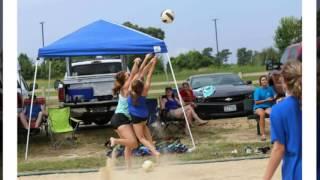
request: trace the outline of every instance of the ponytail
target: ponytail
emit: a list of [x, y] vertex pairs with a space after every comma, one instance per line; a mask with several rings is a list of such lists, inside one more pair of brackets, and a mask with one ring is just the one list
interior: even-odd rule
[[301, 104], [302, 96], [302, 65], [300, 61], [294, 60], [289, 60], [283, 67], [281, 73], [282, 76], [289, 92], [291, 92], [293, 96], [297, 97]]
[[112, 89], [113, 95], [116, 96], [118, 94], [125, 83], [126, 81], [126, 75], [125, 73], [127, 72], [123, 71], [118, 72], [115, 76], [115, 78], [114, 87]]
[[142, 94], [144, 87], [144, 85], [143, 81], [139, 80], [134, 80], [132, 83], [131, 88], [132, 90], [130, 91], [130, 95], [133, 101], [133, 105], [137, 106], [138, 104], [138, 99]]

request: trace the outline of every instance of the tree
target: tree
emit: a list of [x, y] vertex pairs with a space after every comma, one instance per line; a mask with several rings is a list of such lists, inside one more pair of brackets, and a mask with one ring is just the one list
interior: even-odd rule
[[123, 25], [128, 27], [142, 32], [150, 35], [156, 38], [163, 40], [165, 37], [165, 33], [162, 29], [153, 27], [146, 27], [148, 28], [141, 27], [137, 26], [139, 25], [133, 24], [130, 22], [124, 22]]
[[280, 24], [276, 30], [274, 39], [276, 47], [279, 49], [281, 55], [284, 52], [285, 48], [291, 44], [299, 42], [301, 42], [302, 38], [302, 20], [291, 16], [289, 17], [285, 17], [280, 20]]
[[28, 79], [32, 79], [34, 72], [34, 68], [32, 64], [32, 60], [25, 54], [21, 53], [18, 58], [19, 66], [20, 64], [21, 73], [24, 78], [25, 79], [30, 80]]
[[212, 53], [213, 49], [210, 47], [206, 47], [208, 48], [205, 48], [202, 50], [202, 54], [203, 56], [212, 57]]
[[227, 63], [230, 55], [232, 54], [229, 49], [224, 49], [222, 50], [217, 54], [217, 58], [219, 63], [219, 65], [225, 63]]
[[237, 51], [238, 65], [247, 65], [251, 63], [252, 59], [252, 54], [253, 54], [252, 50], [248, 50], [245, 48], [239, 48]]
[[175, 69], [197, 69], [203, 67], [207, 67], [211, 65], [214, 60], [214, 57], [210, 56], [210, 50], [209, 48], [205, 48], [201, 54], [199, 51], [193, 50], [186, 53], [181, 54], [174, 58], [171, 58], [172, 63]]
[[[156, 38], [163, 40], [165, 37], [165, 33], [162, 29], [153, 27], [149, 27], [145, 28], [146, 27], [140, 27], [137, 25], [130, 22], [124, 22], [123, 25], [128, 27], [139, 31], [147, 34]], [[133, 59], [137, 57], [140, 57], [142, 60], [144, 57], [144, 55], [135, 56], [131, 55], [129, 55], [128, 58], [128, 65], [130, 69], [133, 65]], [[163, 72], [164, 68], [163, 67], [162, 61], [159, 60], [159, 64], [158, 62], [155, 69], [156, 74], [158, 72]]]

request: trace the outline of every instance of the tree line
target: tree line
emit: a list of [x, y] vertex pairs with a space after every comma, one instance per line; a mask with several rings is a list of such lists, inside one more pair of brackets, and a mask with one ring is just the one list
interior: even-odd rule
[[[275, 31], [274, 40], [275, 47], [268, 47], [260, 51], [248, 49], [245, 47], [238, 48], [236, 53], [237, 61], [237, 65], [241, 66], [244, 65], [251, 65], [262, 66], [271, 61], [275, 62], [279, 60], [281, 55], [287, 46], [297, 42], [301, 42], [302, 36], [302, 20], [294, 17], [285, 17], [280, 20], [279, 25]], [[218, 67], [223, 65], [229, 63], [229, 59], [232, 54], [229, 49], [224, 49], [214, 55], [212, 47], [207, 47], [200, 51], [195, 50], [191, 50], [185, 53], [182, 53], [175, 57], [171, 57], [171, 61], [174, 69], [180, 70], [183, 69], [196, 69], [211, 66], [216, 66]], [[22, 74], [25, 79], [32, 79], [35, 67], [32, 59], [25, 54], [21, 53], [18, 58]], [[162, 29], [153, 27], [141, 27], [130, 22], [124, 22], [123, 25], [132, 28], [150, 35], [161, 40], [165, 39], [165, 33]], [[50, 59], [52, 63], [51, 66], [52, 69], [51, 74], [51, 78], [60, 78], [64, 76], [66, 69], [64, 60], [60, 59]], [[48, 78], [48, 69], [47, 60], [38, 66], [38, 78], [43, 79]], [[130, 67], [131, 69], [133, 60], [136, 56], [131, 55], [127, 56], [129, 69]], [[158, 63], [155, 72], [163, 72], [164, 64]], [[94, 57], [78, 57], [75, 61], [81, 61], [89, 59]]]

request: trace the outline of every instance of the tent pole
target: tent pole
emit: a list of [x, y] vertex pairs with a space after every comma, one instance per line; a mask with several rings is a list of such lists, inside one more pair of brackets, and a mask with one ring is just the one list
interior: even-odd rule
[[47, 96], [46, 101], [50, 100], [49, 99], [50, 84], [51, 78], [51, 62], [49, 59], [49, 70], [48, 74], [49, 72], [48, 77], [48, 83]]
[[[168, 76], [167, 65], [169, 63], [165, 63], [165, 61], [163, 61], [163, 65], [165, 72], [166, 80], [169, 85], [169, 80]], [[168, 57], [169, 59], [169, 56]], [[170, 62], [170, 59], [169, 60]]]
[[127, 61], [128, 57], [125, 55], [120, 55], [121, 62], [122, 68], [123, 71], [127, 71]]
[[168, 77], [167, 70], [165, 70], [166, 72], [165, 71], [166, 79], [167, 83], [169, 83], [169, 78]]
[[168, 57], [164, 57], [162, 53], [161, 55], [161, 57], [163, 68], [164, 70], [167, 83], [169, 84], [168, 72], [167, 71], [168, 62], [165, 62], [165, 59]]
[[71, 58], [70, 57], [66, 57], [65, 59], [66, 63], [66, 71], [68, 76], [71, 76]]
[[31, 118], [31, 114], [33, 107], [34, 96], [35, 90], [35, 84], [37, 75], [37, 71], [38, 61], [36, 61], [35, 66], [35, 72], [34, 77], [32, 90], [31, 105], [29, 115], [28, 129], [27, 138], [26, 148], [25, 155], [25, 160], [29, 159], [28, 158], [28, 154], [29, 140], [30, 134]]
[[179, 98], [179, 101], [181, 105], [185, 119], [189, 134], [192, 142], [193, 148], [194, 149], [196, 148], [194, 140], [189, 124], [185, 111], [182, 101], [182, 99], [180, 95], [179, 90], [175, 76], [172, 66], [170, 58], [168, 54], [169, 53], [166, 53], [168, 60], [170, 69], [172, 73], [173, 78], [175, 85], [175, 86], [177, 90], [177, 94]]

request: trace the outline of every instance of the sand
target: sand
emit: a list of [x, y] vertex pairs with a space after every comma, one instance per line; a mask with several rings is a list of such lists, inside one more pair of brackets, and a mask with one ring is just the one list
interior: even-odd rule
[[[198, 164], [176, 165], [161, 165], [155, 168], [154, 171], [147, 173], [142, 170], [142, 168], [136, 169], [130, 171], [124, 170], [117, 170], [113, 171], [111, 180], [172, 180], [239, 180], [255, 180], [262, 179], [268, 160], [269, 159], [261, 159], [257, 160], [247, 160], [224, 162], [212, 163]], [[98, 171], [97, 173], [87, 173], [65, 174], [59, 174], [36, 176], [28, 176], [17, 178], [23, 180], [60, 180], [64, 179], [73, 180], [90, 180], [101, 179], [100, 176], [101, 175]], [[281, 167], [278, 167], [277, 171], [273, 179], [281, 179]]]

